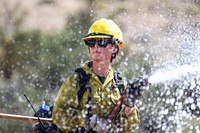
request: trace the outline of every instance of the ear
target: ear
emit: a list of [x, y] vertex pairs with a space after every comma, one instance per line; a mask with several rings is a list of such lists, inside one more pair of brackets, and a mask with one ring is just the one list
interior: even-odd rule
[[119, 49], [117, 46], [115, 47], [113, 47], [112, 53], [117, 53]]

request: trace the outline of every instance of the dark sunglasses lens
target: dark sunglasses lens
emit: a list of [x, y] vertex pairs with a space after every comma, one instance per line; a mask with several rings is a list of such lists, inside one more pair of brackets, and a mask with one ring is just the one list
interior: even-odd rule
[[87, 39], [89, 40], [85, 40], [85, 44], [90, 47], [94, 47], [96, 43], [97, 43], [99, 47], [104, 47], [105, 48], [106, 47], [108, 43], [112, 44], [112, 40], [108, 39], [102, 39], [98, 40], [94, 39]]
[[101, 47], [106, 47], [108, 43], [107, 39], [100, 39], [102, 40], [98, 40], [98, 45]]
[[96, 40], [94, 39], [87, 39], [89, 40], [85, 40], [85, 44], [90, 47], [94, 47], [96, 42]]

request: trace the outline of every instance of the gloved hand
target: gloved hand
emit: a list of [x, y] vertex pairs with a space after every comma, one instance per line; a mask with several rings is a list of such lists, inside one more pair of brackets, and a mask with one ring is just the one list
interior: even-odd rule
[[90, 128], [94, 130], [92, 131], [96, 131], [98, 133], [108, 133], [111, 127], [111, 121], [106, 119], [97, 117], [97, 115], [93, 115], [90, 119]]
[[137, 99], [143, 94], [144, 90], [144, 89], [148, 84], [148, 78], [146, 77], [140, 77], [133, 80], [134, 81], [129, 81], [127, 85], [126, 91], [126, 95], [125, 104], [126, 105], [130, 107], [134, 107], [136, 99]]

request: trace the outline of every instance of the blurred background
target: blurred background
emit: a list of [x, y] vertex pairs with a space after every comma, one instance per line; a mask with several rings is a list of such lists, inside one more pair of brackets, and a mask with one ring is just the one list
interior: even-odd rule
[[[90, 59], [87, 48], [83, 43], [82, 38], [86, 35], [89, 28], [94, 21], [103, 17], [111, 19], [118, 24], [123, 33], [125, 44], [125, 48], [121, 49], [117, 58], [114, 62], [114, 68], [122, 73], [128, 80], [142, 75], [151, 75], [159, 69], [170, 64], [190, 64], [193, 62], [199, 62], [200, 47], [200, 0], [153, 0], [149, 1], [143, 0], [86, 0], [82, 1], [78, 0], [10, 0], [0, 0], [0, 112], [13, 114], [33, 116], [34, 112], [23, 95], [25, 93], [29, 98], [36, 110], [44, 99], [47, 105], [53, 105], [55, 99], [60, 86], [67, 76], [74, 72], [75, 68]], [[196, 75], [191, 78], [186, 76], [184, 80], [179, 80], [172, 82], [152, 85], [145, 93], [142, 99], [138, 101], [138, 105], [141, 115], [141, 129], [137, 132], [169, 132], [200, 133], [200, 94], [199, 72]], [[25, 133], [34, 132], [34, 124], [11, 120], [0, 119], [0, 133]], [[160, 78], [165, 77], [162, 74]]]

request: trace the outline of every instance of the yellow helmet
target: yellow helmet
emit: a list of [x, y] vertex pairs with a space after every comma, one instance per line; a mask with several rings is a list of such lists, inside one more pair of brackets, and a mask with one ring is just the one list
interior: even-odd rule
[[86, 40], [90, 38], [110, 38], [114, 40], [115, 44], [117, 44], [119, 47], [120, 48], [124, 46], [125, 45], [123, 41], [123, 38], [122, 33], [120, 29], [113, 21], [108, 19], [102, 18], [102, 19], [95, 21], [90, 28], [88, 32], [88, 35], [82, 39], [85, 40]]

